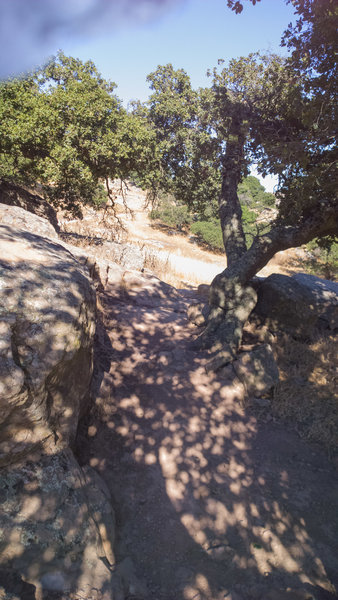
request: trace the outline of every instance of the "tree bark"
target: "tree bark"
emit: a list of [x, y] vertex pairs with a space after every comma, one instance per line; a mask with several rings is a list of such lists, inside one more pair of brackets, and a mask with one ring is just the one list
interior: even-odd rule
[[242, 176], [242, 170], [244, 159], [244, 152], [245, 136], [241, 129], [241, 121], [233, 119], [230, 133], [226, 146], [226, 152], [222, 162], [223, 169], [221, 193], [219, 199], [219, 214], [224, 246], [227, 259], [228, 266], [235, 263], [243, 256], [246, 251], [246, 246], [245, 237], [242, 224], [242, 212], [237, 193], [237, 188]]
[[204, 331], [195, 342], [195, 347], [211, 350], [211, 359], [207, 367], [208, 370], [217, 370], [234, 359], [241, 343], [244, 324], [257, 303], [257, 295], [250, 282], [257, 272], [262, 269], [277, 252], [285, 249], [302, 245], [316, 237], [327, 235], [336, 235], [338, 231], [337, 214], [333, 207], [305, 220], [297, 226], [276, 226], [263, 236], [255, 238], [252, 246], [235, 261], [230, 263], [224, 271], [215, 277], [211, 285], [209, 300], [210, 310], [207, 326]]

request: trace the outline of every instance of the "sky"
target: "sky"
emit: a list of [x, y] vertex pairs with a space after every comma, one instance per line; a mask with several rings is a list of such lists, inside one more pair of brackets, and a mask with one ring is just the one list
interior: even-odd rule
[[282, 51], [280, 44], [281, 35], [292, 17], [292, 9], [282, 0], [263, 0], [255, 6], [248, 4], [240, 15], [235, 14], [227, 8], [225, 0], [192, 0], [178, 3], [168, 8], [162, 15], [147, 23], [134, 22], [122, 23], [118, 30], [106, 31], [90, 40], [65, 40], [62, 47], [65, 53], [84, 59], [91, 58], [104, 76], [118, 83], [117, 94], [126, 104], [131, 99], [146, 100], [149, 94], [149, 88], [145, 78], [160, 64], [172, 63], [174, 67], [185, 69], [191, 78], [193, 88], [211, 84], [206, 77], [206, 69], [215, 67], [219, 58], [227, 60], [232, 57], [243, 56], [258, 50], [277, 52]]
[[[205, 72], [217, 65], [217, 60], [221, 58], [226, 61], [233, 57], [244, 56], [251, 52], [262, 51], [285, 53], [285, 49], [280, 48], [280, 39], [289, 22], [295, 20], [292, 8], [285, 0], [262, 0], [254, 6], [244, 1], [244, 10], [239, 16], [228, 9], [225, 0], [0, 0], [0, 77], [5, 77], [14, 72], [19, 73], [44, 62], [59, 49], [84, 61], [91, 59], [105, 78], [115, 82], [117, 86], [116, 92], [126, 107], [131, 99], [146, 100], [150, 92], [146, 78], [157, 66], [172, 63], [175, 68], [184, 68], [190, 77], [194, 88], [211, 84]], [[270, 191], [273, 183], [267, 181], [263, 182]]]

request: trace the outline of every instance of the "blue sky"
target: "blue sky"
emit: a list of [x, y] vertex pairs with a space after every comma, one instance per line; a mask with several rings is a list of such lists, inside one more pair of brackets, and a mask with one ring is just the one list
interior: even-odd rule
[[255, 7], [247, 3], [241, 15], [236, 15], [227, 8], [225, 0], [189, 0], [175, 3], [167, 8], [161, 15], [149, 22], [127, 20], [120, 22], [118, 27], [114, 27], [114, 23], [106, 22], [106, 30], [82, 41], [78, 38], [71, 41], [64, 39], [62, 45], [64, 52], [82, 59], [92, 59], [105, 78], [113, 80], [118, 85], [117, 94], [126, 104], [131, 99], [145, 100], [150, 92], [145, 77], [160, 64], [172, 63], [175, 68], [184, 68], [190, 76], [194, 87], [208, 85], [208, 80], [205, 76], [207, 69], [216, 66], [218, 58], [227, 59], [260, 50], [265, 51], [286, 52], [279, 47], [282, 33], [294, 15], [290, 6], [285, 4], [285, 0], [262, 0]]
[[[105, 78], [112, 80], [118, 85], [116, 92], [126, 106], [131, 99], [147, 100], [149, 89], [146, 78], [149, 73], [156, 69], [157, 65], [171, 63], [177, 68], [184, 68], [191, 78], [193, 87], [206, 86], [210, 84], [206, 76], [207, 69], [216, 66], [219, 58], [228, 59], [257, 51], [286, 52], [280, 46], [281, 35], [290, 21], [294, 20], [292, 8], [282, 0], [262, 0], [255, 7], [248, 3], [241, 14], [237, 15], [228, 9], [225, 0], [189, 0], [171, 5], [159, 18], [155, 18], [149, 22], [121, 22], [117, 28], [107, 23], [107, 29], [89, 40], [64, 41], [62, 48], [65, 53], [84, 59], [92, 59]], [[272, 191], [277, 182], [276, 178], [270, 177], [263, 179], [259, 177], [268, 191]]]
[[[215, 66], [219, 58], [227, 60], [257, 51], [286, 52], [280, 46], [281, 35], [290, 21], [295, 21], [291, 5], [284, 0], [262, 0], [254, 6], [245, 0], [243, 13], [237, 15], [228, 9], [225, 0], [0, 0], [0, 77], [6, 77], [11, 74], [23, 72], [45, 62], [47, 58], [61, 49], [67, 54], [86, 60], [91, 59], [105, 78], [115, 82], [118, 86], [116, 92], [126, 107], [131, 99], [147, 100], [149, 88], [145, 78], [160, 64], [172, 63], [175, 68], [183, 68], [190, 75], [193, 87], [206, 86], [210, 84], [205, 72]], [[266, 179], [264, 184], [270, 192], [276, 180]]]

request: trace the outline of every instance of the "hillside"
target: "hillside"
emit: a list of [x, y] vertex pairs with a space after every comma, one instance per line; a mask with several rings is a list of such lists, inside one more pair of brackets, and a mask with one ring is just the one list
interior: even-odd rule
[[[75, 219], [63, 219], [62, 230], [84, 236], [84, 244], [86, 238], [95, 237], [99, 223], [99, 232], [103, 238], [110, 239], [110, 231], [113, 226], [112, 238], [132, 243], [148, 251], [148, 268], [163, 280], [178, 287], [186, 285], [210, 284], [214, 276], [226, 267], [226, 259], [224, 255], [214, 253], [202, 248], [194, 241], [193, 237], [186, 234], [180, 234], [173, 229], [165, 228], [148, 217], [151, 207], [147, 204], [146, 193], [131, 183], [121, 188], [120, 182], [116, 181], [113, 185], [117, 214], [125, 230], [118, 226], [115, 233], [116, 222], [112, 215], [112, 208], [105, 216], [103, 209], [98, 215], [93, 210], [84, 208], [84, 217], [82, 221]], [[302, 271], [305, 251], [301, 249], [290, 249], [277, 253], [274, 258], [257, 274], [263, 278], [273, 273], [291, 274]]]

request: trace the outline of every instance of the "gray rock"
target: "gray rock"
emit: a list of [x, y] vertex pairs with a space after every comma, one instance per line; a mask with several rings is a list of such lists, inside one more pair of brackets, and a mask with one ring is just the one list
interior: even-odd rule
[[[0, 456], [2, 468], [0, 474], [0, 496], [2, 503], [0, 518], [0, 597], [15, 599], [17, 590], [21, 597], [41, 599], [51, 594], [61, 598], [80, 597], [96, 600], [124, 600], [124, 594], [120, 577], [112, 572], [115, 565], [114, 551], [115, 523], [109, 491], [99, 475], [89, 466], [80, 468], [69, 447], [74, 444], [79, 419], [86, 411], [92, 373], [92, 353], [95, 324], [95, 293], [87, 270], [67, 248], [57, 242], [49, 224], [41, 218], [14, 207], [5, 207], [0, 233], [0, 407], [1, 421]], [[82, 264], [86, 258], [80, 253]]]
[[[52, 456], [45, 456], [36, 462], [29, 462], [23, 467], [6, 468], [1, 470], [0, 479], [0, 488], [3, 492], [3, 500], [0, 518], [0, 557], [1, 567], [34, 586], [38, 593], [36, 597], [45, 597], [46, 592], [55, 592], [87, 598], [95, 598], [96, 589], [103, 591], [100, 599], [112, 600], [116, 597], [113, 590], [118, 588], [119, 583], [105, 563], [105, 559], [110, 563], [111, 555], [106, 556], [103, 549], [102, 531], [114, 532], [114, 516], [98, 474], [87, 473], [80, 468], [70, 450], [66, 450]], [[1, 581], [0, 588], [3, 587], [7, 598], [12, 590], [10, 582]], [[103, 543], [107, 549], [107, 540]]]
[[301, 273], [297, 273], [292, 276], [293, 279], [303, 286], [306, 290], [309, 301], [314, 307], [321, 325], [333, 330], [338, 328], [338, 283], [330, 280], [325, 280], [313, 275]]
[[121, 243], [113, 241], [104, 241], [99, 250], [92, 254], [101, 258], [99, 259], [106, 259], [112, 263], [116, 263], [125, 269], [130, 269], [140, 271], [145, 267], [145, 254], [139, 246], [129, 243]]
[[[21, 186], [16, 185], [12, 183], [1, 181], [0, 186], [0, 203], [3, 205], [8, 205], [11, 207], [19, 207], [25, 211], [46, 219], [52, 226], [54, 230], [54, 233], [59, 231], [59, 226], [56, 211], [43, 197], [26, 189]], [[0, 221], [2, 220], [0, 216]]]
[[35, 215], [20, 207], [14, 206], [10, 206], [0, 203], [0, 224], [3, 225], [13, 226], [43, 237], [47, 237], [54, 240], [58, 239], [58, 235], [54, 227], [43, 217]]
[[198, 296], [202, 298], [205, 302], [208, 302], [210, 291], [210, 285], [206, 284], [199, 284], [197, 288], [197, 292]]
[[187, 314], [189, 321], [198, 327], [206, 325], [208, 316], [210, 311], [209, 305], [204, 303], [196, 303], [198, 304], [193, 304], [188, 307]]
[[[8, 224], [0, 225], [0, 330], [2, 334], [0, 345], [0, 409], [2, 433], [0, 441], [0, 465], [13, 462], [25, 455], [38, 444], [44, 443], [50, 453], [74, 443], [79, 416], [85, 412], [92, 371], [92, 349], [95, 324], [95, 293], [87, 273], [71, 253], [54, 240], [32, 233], [32, 227], [35, 220], [39, 232], [42, 218], [29, 214], [31, 230], [25, 230], [20, 215], [19, 228]], [[14, 216], [23, 209], [7, 207]], [[46, 227], [52, 227], [46, 222]]]
[[240, 354], [238, 359], [233, 362], [233, 367], [237, 376], [244, 386], [246, 390], [247, 395], [256, 397], [270, 393], [272, 389], [279, 381], [279, 375], [278, 368], [274, 359], [270, 344], [262, 344], [251, 351]]
[[318, 321], [318, 317], [317, 308], [309, 296], [307, 288], [303, 285], [293, 278], [285, 275], [273, 274], [264, 280], [260, 285], [258, 289], [258, 300], [254, 312], [266, 321], [270, 329], [277, 330], [282, 330], [295, 336], [302, 338], [306, 338], [310, 337]]

